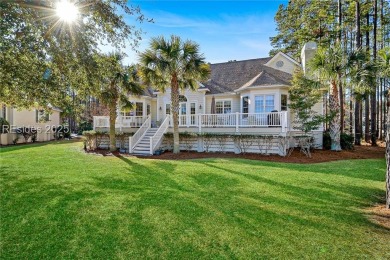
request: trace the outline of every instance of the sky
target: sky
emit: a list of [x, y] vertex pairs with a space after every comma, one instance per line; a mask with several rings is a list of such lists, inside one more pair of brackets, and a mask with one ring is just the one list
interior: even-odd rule
[[[207, 62], [214, 63], [225, 62], [231, 60], [241, 60], [267, 57], [271, 47], [269, 38], [276, 35], [276, 25], [274, 21], [274, 16], [280, 4], [287, 4], [288, 1], [277, 0], [227, 1], [218, 0], [208, 1], [201, 0], [195, 1], [180, 0], [173, 1], [151, 0], [132, 0], [129, 4], [140, 7], [143, 14], [149, 19], [153, 19], [154, 23], [149, 23], [145, 22], [137, 25], [143, 30], [143, 38], [137, 51], [142, 51], [147, 48], [150, 38], [162, 35], [168, 37], [173, 34], [179, 36], [183, 39], [189, 39], [199, 43], [201, 52], [204, 54]], [[137, 62], [137, 53], [127, 48], [126, 52], [128, 55], [125, 62], [129, 64]]]

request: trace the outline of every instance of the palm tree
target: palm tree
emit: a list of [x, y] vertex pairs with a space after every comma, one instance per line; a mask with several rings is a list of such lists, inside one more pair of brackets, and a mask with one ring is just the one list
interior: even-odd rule
[[345, 72], [345, 68], [343, 59], [344, 55], [342, 49], [339, 44], [337, 44], [328, 48], [319, 48], [315, 55], [309, 63], [309, 65], [313, 73], [318, 76], [319, 81], [326, 85], [330, 84], [329, 99], [329, 107], [331, 119], [330, 124], [331, 150], [336, 151], [341, 151], [340, 138], [340, 129], [341, 125], [340, 116], [340, 107], [338, 86], [341, 82], [340, 83], [341, 76]]
[[120, 53], [112, 53], [105, 55], [97, 55], [96, 62], [97, 60], [97, 66], [96, 75], [98, 75], [101, 84], [98, 86], [100, 87], [97, 91], [97, 95], [102, 102], [108, 106], [109, 114], [109, 131], [110, 143], [109, 147], [110, 151], [116, 151], [115, 127], [115, 123], [117, 116], [117, 108], [120, 110], [130, 110], [133, 108], [133, 104], [128, 99], [128, 95], [139, 95], [143, 93], [143, 87], [138, 83], [137, 76], [137, 72], [134, 66], [123, 66], [122, 62], [124, 57], [124, 55]]
[[174, 153], [179, 153], [179, 123], [178, 119], [179, 107], [179, 98], [180, 90], [187, 88], [194, 90], [199, 86], [198, 82], [209, 78], [210, 70], [209, 65], [205, 63], [203, 55], [199, 53], [199, 44], [189, 40], [183, 41], [177, 36], [172, 35], [169, 40], [161, 36], [151, 40], [149, 49], [140, 54], [140, 75], [144, 82], [164, 92], [169, 86], [171, 89], [171, 110], [173, 118], [174, 134]]

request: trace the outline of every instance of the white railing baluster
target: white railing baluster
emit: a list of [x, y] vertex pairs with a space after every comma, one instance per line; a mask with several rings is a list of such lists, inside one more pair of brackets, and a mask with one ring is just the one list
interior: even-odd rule
[[162, 139], [164, 134], [168, 128], [169, 126], [170, 118], [169, 114], [164, 120], [161, 125], [156, 132], [151, 138], [150, 136], [150, 154], [152, 155], [159, 144], [161, 144]]
[[135, 133], [132, 137], [129, 138], [129, 153], [132, 153], [135, 147], [145, 134], [147, 131], [151, 126], [151, 119], [149, 115], [146, 120], [142, 125]]

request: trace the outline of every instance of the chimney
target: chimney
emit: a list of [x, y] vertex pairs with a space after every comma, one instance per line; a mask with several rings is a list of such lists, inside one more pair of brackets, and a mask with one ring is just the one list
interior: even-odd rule
[[302, 49], [301, 54], [302, 67], [305, 74], [306, 76], [308, 68], [308, 63], [313, 56], [315, 55], [317, 48], [317, 44], [314, 42], [307, 42]]

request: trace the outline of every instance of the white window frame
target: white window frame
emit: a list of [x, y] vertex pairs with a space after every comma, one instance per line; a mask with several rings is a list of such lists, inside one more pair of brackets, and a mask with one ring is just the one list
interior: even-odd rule
[[[254, 113], [268, 113], [275, 109], [275, 105], [276, 99], [275, 94], [271, 93], [267, 93], [263, 94], [255, 94], [254, 97]], [[256, 98], [259, 97], [263, 97], [263, 111], [261, 112], [257, 112], [256, 109]], [[273, 109], [272, 107], [271, 111], [266, 111], [267, 106], [266, 103], [266, 97], [268, 96], [272, 96], [273, 98]]]
[[[232, 112], [233, 103], [232, 99], [216, 99], [215, 102], [215, 113], [218, 114], [231, 114]], [[222, 113], [218, 113], [217, 110], [217, 104], [218, 102], [222, 102]], [[225, 112], [225, 102], [230, 102], [230, 112], [226, 113]]]

